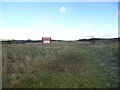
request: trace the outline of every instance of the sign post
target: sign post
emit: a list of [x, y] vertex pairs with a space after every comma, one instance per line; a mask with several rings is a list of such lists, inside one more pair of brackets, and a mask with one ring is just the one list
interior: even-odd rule
[[46, 55], [47, 53], [47, 42], [46, 44]]
[[42, 37], [42, 44], [45, 44], [46, 46], [46, 55], [47, 53], [47, 44], [51, 44], [51, 37]]

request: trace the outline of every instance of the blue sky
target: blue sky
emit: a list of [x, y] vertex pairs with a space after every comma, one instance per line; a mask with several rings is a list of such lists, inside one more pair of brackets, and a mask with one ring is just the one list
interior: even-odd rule
[[77, 40], [81, 38], [90, 38], [94, 36], [95, 37], [101, 38], [118, 37], [118, 3], [116, 2], [2, 2], [2, 10], [1, 14], [2, 20], [2, 27], [0, 37], [2, 39], [41, 39], [41, 37], [45, 36], [49, 36], [53, 39], [73, 40]]

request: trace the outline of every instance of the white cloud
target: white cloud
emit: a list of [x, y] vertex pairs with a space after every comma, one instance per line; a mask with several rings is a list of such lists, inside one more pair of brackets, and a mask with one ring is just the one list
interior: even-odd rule
[[1, 31], [0, 35], [0, 39], [23, 39], [28, 40], [26, 39], [39, 40], [43, 37], [46, 36], [50, 37], [49, 36], [53, 39], [68, 40], [77, 40], [81, 38], [91, 38], [93, 36], [97, 37], [95, 38], [112, 37], [117, 36], [117, 31], [116, 33], [104, 32], [104, 33], [99, 31], [89, 30], [87, 30], [87, 29], [83, 31], [79, 30], [74, 31], [74, 30], [67, 28], [64, 27], [56, 24], [48, 24], [48, 26], [44, 27], [40, 27], [36, 28], [32, 27], [24, 28], [25, 27], [19, 28], [20, 27], [16, 28], [5, 28]]
[[[26, 39], [39, 40], [44, 36], [52, 37], [52, 39], [69, 40], [77, 40], [81, 38], [91, 38], [91, 35], [92, 36], [99, 37], [103, 37], [104, 35], [108, 35], [107, 31], [106, 33], [105, 31], [104, 34], [99, 30], [95, 29], [94, 25], [89, 24], [89, 23], [85, 25], [83, 25], [83, 27], [77, 30], [72, 30], [72, 28], [70, 27], [66, 27], [61, 25], [57, 23], [51, 22], [54, 20], [52, 19], [46, 19], [46, 21], [43, 17], [43, 19], [37, 20], [33, 22], [31, 26], [27, 27], [21, 27], [23, 28], [17, 27], [18, 28], [13, 27], [13, 28], [4, 27], [4, 29], [0, 29], [0, 39]], [[90, 37], [85, 37], [86, 36], [90, 36]], [[106, 25], [110, 25], [108, 24], [110, 23], [106, 24]]]
[[60, 6], [60, 12], [63, 13], [67, 10], [66, 7], [62, 6], [61, 8]]

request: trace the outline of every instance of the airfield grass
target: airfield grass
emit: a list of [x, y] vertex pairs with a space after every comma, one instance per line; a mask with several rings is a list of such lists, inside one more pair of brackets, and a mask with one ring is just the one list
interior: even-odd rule
[[48, 45], [47, 52], [46, 54], [45, 46], [40, 43], [33, 43], [17, 44], [3, 45], [3, 73], [2, 71], [3, 77], [3, 88], [117, 88], [118, 86], [118, 57], [120, 53], [119, 50], [117, 41], [97, 41], [94, 45], [89, 42], [82, 42], [78, 41], [72, 42], [61, 42], [55, 41], [51, 43], [53, 44]]

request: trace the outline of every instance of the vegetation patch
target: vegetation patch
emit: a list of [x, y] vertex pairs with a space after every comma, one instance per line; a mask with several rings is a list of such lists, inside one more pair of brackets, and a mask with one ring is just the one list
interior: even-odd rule
[[118, 78], [118, 59], [119, 51], [117, 42], [111, 42], [99, 41], [95, 43], [94, 44], [94, 45], [88, 42], [83, 42], [79, 41], [73, 42], [61, 42], [54, 41], [53, 43], [48, 46], [47, 54], [45, 51], [45, 46], [40, 43], [33, 43], [19, 44], [3, 45], [3, 88], [117, 88], [119, 83]]

